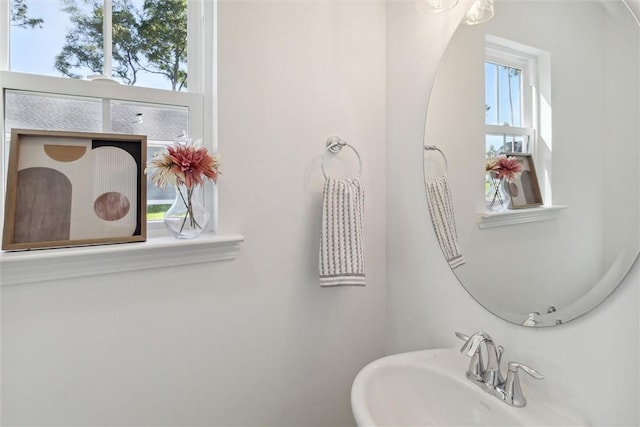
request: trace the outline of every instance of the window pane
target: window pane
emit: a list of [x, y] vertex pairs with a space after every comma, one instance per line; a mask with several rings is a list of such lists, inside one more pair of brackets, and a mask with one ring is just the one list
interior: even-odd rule
[[167, 106], [149, 103], [135, 102], [111, 101], [112, 119], [111, 127], [114, 132], [132, 134], [142, 134], [147, 135], [148, 139], [157, 141], [172, 142], [177, 138], [188, 133], [189, 127], [189, 112], [187, 107], [173, 106]]
[[519, 135], [507, 135], [505, 138], [505, 152], [510, 153], [521, 153], [526, 152], [527, 147], [525, 145], [526, 137]]
[[[10, 54], [10, 70], [37, 74], [78, 78], [88, 78], [104, 75], [105, 60], [103, 50], [103, 1], [62, 0], [12, 0], [11, 5], [12, 16]], [[186, 90], [187, 78], [187, 0], [112, 0], [112, 27], [111, 78], [123, 84], [174, 90]]]
[[10, 47], [10, 70], [44, 75], [59, 76], [63, 75], [55, 67], [55, 57], [61, 50], [65, 40], [66, 29], [70, 24], [67, 14], [60, 10], [60, 1], [36, 1], [12, 0], [11, 6]]
[[496, 135], [486, 134], [486, 143], [485, 145], [487, 158], [491, 157], [495, 157], [504, 152], [503, 147], [503, 135]]
[[517, 135], [495, 134], [486, 134], [485, 145], [485, 150], [487, 157], [493, 157], [507, 153], [524, 153], [528, 152], [528, 135]]
[[506, 123], [513, 126], [521, 126], [521, 115], [520, 80], [521, 72], [519, 69], [503, 66], [498, 66], [498, 89], [499, 103], [500, 107], [498, 113], [498, 124], [502, 124]]
[[5, 121], [7, 129], [15, 128], [96, 132], [100, 132], [102, 128], [101, 123], [101, 100], [94, 98], [65, 96], [63, 95], [45, 94], [10, 90], [5, 90]]
[[498, 124], [498, 102], [497, 79], [497, 65], [492, 63], [485, 63], [485, 105], [486, 117], [485, 124]]
[[514, 126], [522, 126], [522, 71], [519, 69], [488, 62], [485, 65], [485, 94], [486, 124], [498, 125], [507, 124]]
[[114, 42], [116, 46], [114, 53], [114, 73], [118, 62], [118, 50], [122, 51], [122, 47], [128, 45], [127, 40], [120, 36], [119, 28], [124, 27], [126, 23], [125, 19], [121, 19], [123, 5], [127, 5], [138, 18], [135, 33], [139, 39], [140, 47], [137, 51], [136, 78], [135, 85], [181, 91], [185, 91], [187, 87], [187, 0], [131, 0], [127, 2], [120, 0], [114, 0], [113, 7]]
[[[147, 185], [147, 220], [160, 220], [164, 218], [164, 214], [171, 205], [175, 197], [175, 190], [174, 186], [170, 184], [164, 189], [160, 188], [153, 184], [148, 182]], [[154, 142], [148, 145], [147, 155], [149, 159], [164, 148], [162, 144], [155, 145]]]

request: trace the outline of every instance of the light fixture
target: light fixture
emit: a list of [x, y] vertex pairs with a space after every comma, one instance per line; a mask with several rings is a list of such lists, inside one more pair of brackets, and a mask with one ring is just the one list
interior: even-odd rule
[[443, 12], [452, 8], [458, 4], [458, 0], [416, 0], [415, 5], [416, 9], [420, 12], [435, 13]]
[[463, 22], [468, 25], [475, 25], [486, 22], [493, 18], [494, 14], [494, 0], [476, 0], [471, 7], [464, 17]]

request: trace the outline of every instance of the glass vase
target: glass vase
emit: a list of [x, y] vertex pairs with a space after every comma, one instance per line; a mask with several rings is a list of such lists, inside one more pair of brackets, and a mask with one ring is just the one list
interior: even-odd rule
[[501, 211], [509, 208], [510, 202], [510, 196], [506, 187], [506, 183], [504, 178], [498, 178], [493, 174], [488, 175], [487, 190], [485, 197], [487, 208], [492, 211]]
[[176, 192], [176, 196], [174, 201], [170, 208], [165, 212], [164, 223], [167, 229], [177, 238], [187, 239], [194, 238], [201, 234], [207, 227], [210, 215], [203, 205], [202, 200], [202, 188], [196, 185], [189, 189], [184, 185], [180, 184], [175, 186]]

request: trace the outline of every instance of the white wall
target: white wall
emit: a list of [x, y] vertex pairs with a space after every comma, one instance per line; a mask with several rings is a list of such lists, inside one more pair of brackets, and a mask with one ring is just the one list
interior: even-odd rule
[[[422, 139], [427, 99], [440, 57], [463, 11], [457, 7], [447, 18], [415, 14], [412, 1], [369, 2], [365, 1], [223, 1], [220, 6], [220, 144], [224, 173], [220, 183], [222, 232], [240, 232], [246, 236], [239, 258], [231, 262], [2, 288], [2, 425], [352, 425], [348, 394], [353, 377], [367, 362], [384, 354], [384, 333], [387, 352], [455, 345], [454, 331], [486, 330], [508, 349], [505, 357], [529, 363], [548, 376], [537, 385], [585, 409], [596, 424], [638, 424], [638, 266], [611, 298], [588, 316], [556, 329], [530, 330], [506, 324], [478, 306], [456, 281], [443, 259], [429, 224], [422, 181]], [[356, 145], [365, 163], [367, 266], [367, 288], [319, 289], [316, 264], [321, 194], [320, 155], [327, 137], [336, 133]]]
[[387, 124], [388, 171], [387, 192], [387, 255], [389, 260], [387, 271], [387, 352], [392, 353], [422, 348], [460, 345], [453, 333], [458, 330], [468, 333], [484, 329], [506, 348], [505, 358], [529, 364], [546, 375], [546, 380], [537, 382], [523, 378], [524, 388], [533, 387], [558, 398], [580, 411], [596, 425], [638, 425], [640, 420], [638, 412], [639, 390], [638, 377], [639, 343], [639, 269], [637, 263], [617, 291], [607, 300], [588, 315], [560, 327], [538, 330], [527, 329], [504, 322], [486, 311], [469, 296], [450, 271], [437, 245], [428, 216], [422, 180], [422, 135], [427, 102], [440, 57], [464, 10], [457, 7], [451, 14], [415, 16], [412, 2], [389, 2], [387, 10]]
[[[8, 425], [352, 425], [349, 399], [351, 382], [361, 367], [383, 354], [385, 251], [385, 186], [381, 184], [385, 171], [385, 6], [383, 2], [337, 2], [222, 1], [219, 8], [219, 144], [224, 174], [220, 181], [221, 231], [244, 233], [245, 240], [238, 258], [232, 262], [120, 274], [2, 288], [2, 424]], [[365, 163], [367, 287], [320, 289], [317, 276], [322, 178], [319, 160], [328, 136], [339, 135], [357, 147]]]

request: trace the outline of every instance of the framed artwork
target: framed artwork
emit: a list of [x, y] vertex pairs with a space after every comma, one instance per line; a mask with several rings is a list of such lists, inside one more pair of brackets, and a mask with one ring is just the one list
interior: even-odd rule
[[12, 129], [10, 144], [2, 250], [15, 250], [146, 241], [146, 183], [144, 171], [146, 164], [146, 136], [114, 134]]
[[517, 153], [509, 153], [508, 156], [514, 156], [522, 166], [522, 172], [518, 178], [513, 182], [507, 184], [507, 188], [511, 198], [511, 209], [517, 209], [541, 206], [543, 203], [535, 168], [531, 154]]

